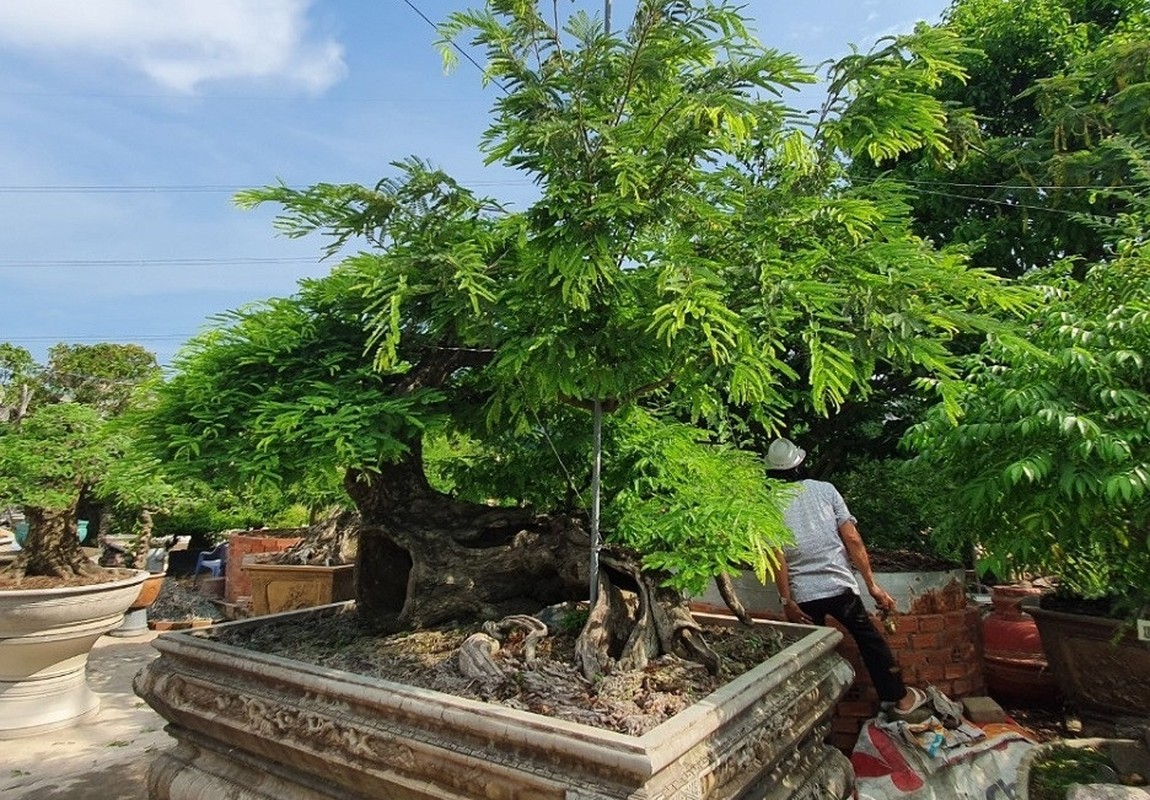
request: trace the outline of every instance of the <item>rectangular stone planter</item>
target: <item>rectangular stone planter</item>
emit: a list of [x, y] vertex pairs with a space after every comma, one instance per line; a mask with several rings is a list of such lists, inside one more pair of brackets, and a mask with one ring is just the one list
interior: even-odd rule
[[1132, 626], [1124, 626], [1119, 620], [1068, 613], [1042, 608], [1037, 598], [1027, 598], [1020, 607], [1035, 619], [1048, 661], [1063, 693], [1084, 716], [1102, 718], [1131, 717], [1150, 721], [1150, 642], [1138, 641]]
[[[156, 756], [148, 779], [152, 798], [242, 797], [246, 800], [319, 800], [513, 798], [520, 800], [601, 800], [629, 798], [655, 800], [846, 798], [853, 789], [853, 771], [844, 756], [824, 742], [830, 710], [852, 680], [851, 667], [833, 651], [841, 635], [830, 629], [763, 622], [784, 628], [792, 645], [641, 737], [636, 737], [432, 691], [335, 671], [217, 643], [207, 634], [175, 633], [154, 640], [161, 655], [136, 677], [135, 691], [165, 718], [178, 746]], [[267, 622], [251, 619], [219, 626], [240, 630]], [[288, 615], [292, 619], [333, 612], [331, 606]]]
[[249, 561], [243, 565], [251, 585], [252, 611], [256, 616], [302, 609], [354, 599], [354, 565], [318, 566], [267, 564]]
[[225, 568], [226, 572], [225, 600], [230, 603], [238, 603], [241, 599], [251, 597], [251, 588], [247, 574], [243, 568], [247, 557], [268, 553], [279, 553], [302, 541], [301, 534], [304, 529], [284, 529], [270, 530], [263, 529], [256, 531], [230, 533], [228, 537], [228, 560]]

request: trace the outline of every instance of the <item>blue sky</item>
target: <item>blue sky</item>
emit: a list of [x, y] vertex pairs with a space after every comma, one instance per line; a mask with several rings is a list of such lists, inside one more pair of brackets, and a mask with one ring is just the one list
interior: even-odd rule
[[[231, 203], [235, 190], [282, 181], [297, 187], [323, 181], [373, 183], [389, 172], [389, 162], [417, 154], [483, 192], [521, 206], [531, 197], [531, 184], [513, 172], [484, 166], [476, 146], [496, 90], [481, 88], [479, 71], [463, 59], [454, 73], [445, 75], [432, 28], [411, 6], [435, 21], [477, 3], [447, 0], [163, 0], [5, 0], [0, 3], [0, 339], [28, 348], [40, 361], [54, 343], [136, 342], [169, 365], [178, 347], [219, 313], [268, 297], [291, 294], [299, 277], [325, 275], [330, 265], [319, 262], [320, 239], [289, 240], [274, 234], [271, 207], [242, 212]], [[809, 65], [847, 53], [851, 42], [865, 49], [883, 35], [908, 31], [919, 18], [936, 22], [948, 3], [941, 0], [823, 0], [805, 3], [752, 0], [745, 7], [763, 44], [800, 55]], [[604, 0], [560, 0], [562, 6], [603, 14]], [[612, 0], [614, 27], [621, 29], [634, 2]]]

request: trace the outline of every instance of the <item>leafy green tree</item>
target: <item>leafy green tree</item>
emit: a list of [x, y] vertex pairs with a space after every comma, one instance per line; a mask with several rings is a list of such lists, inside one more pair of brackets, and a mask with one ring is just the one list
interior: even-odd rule
[[[108, 502], [141, 502], [135, 514], [153, 507], [155, 491], [168, 486], [142, 467], [145, 461], [132, 457], [131, 432], [118, 420], [131, 405], [145, 382], [160, 375], [153, 355], [136, 345], [59, 345], [51, 348], [47, 367], [38, 366], [26, 350], [5, 345], [0, 352], [7, 383], [5, 391], [18, 384], [23, 398], [18, 413], [20, 425], [0, 426], [0, 473], [0, 506], [22, 507], [30, 529], [21, 553], [7, 572], [12, 575], [86, 579], [93, 569], [81, 553], [76, 535], [77, 509], [96, 497]], [[36, 402], [28, 402], [33, 391]]]
[[[902, 158], [894, 171], [917, 189], [913, 202], [917, 231], [938, 244], [961, 244], [970, 248], [974, 265], [1015, 276], [1077, 254], [1088, 264], [1105, 256], [1105, 237], [1083, 219], [1082, 214], [1114, 215], [1126, 205], [1120, 196], [1096, 190], [1124, 184], [1128, 177], [1123, 162], [1095, 160], [1090, 153], [1113, 132], [1144, 132], [1147, 103], [1144, 53], [1150, 32], [1150, 15], [1143, 0], [1035, 0], [1023, 4], [1006, 0], [955, 0], [939, 27], [963, 38], [970, 48], [958, 57], [967, 79], [942, 81], [931, 93], [946, 106], [950, 149], [946, 152]], [[891, 168], [859, 159], [855, 164], [856, 175], [869, 178]], [[1123, 115], [1104, 120], [1089, 107], [1108, 103]]]
[[106, 421], [91, 407], [73, 403], [45, 405], [24, 419], [20, 428], [0, 434], [0, 504], [22, 507], [30, 525], [22, 551], [4, 573], [19, 580], [24, 575], [66, 578], [90, 575], [98, 570], [81, 551], [76, 527], [75, 510], [82, 489], [98, 481], [114, 463], [119, 443], [111, 440]]
[[72, 344], [58, 344], [49, 349], [47, 366], [43, 375], [43, 389], [50, 402], [71, 401], [90, 406], [106, 416], [114, 416], [124, 412], [129, 406], [136, 388], [146, 381], [158, 377], [160, 370], [154, 355], [139, 345], [131, 344], [100, 343], [95, 345]]
[[955, 514], [943, 535], [976, 530], [987, 553], [985, 564], [999, 576], [1023, 572], [1057, 575], [1071, 594], [1114, 601], [1116, 609], [1136, 610], [1150, 603], [1150, 359], [1150, 250], [1145, 235], [1150, 216], [1150, 148], [1127, 147], [1125, 153], [1143, 189], [1132, 197], [1132, 208], [1107, 227], [1116, 258], [1093, 265], [1082, 281], [1051, 282], [1048, 300], [1030, 319], [1030, 338], [1040, 352], [995, 346], [987, 349], [970, 368], [961, 422], [954, 427], [937, 415], [913, 431], [913, 439], [925, 458], [956, 483]]
[[[162, 388], [148, 434], [175, 467], [219, 481], [303, 481], [316, 470], [338, 469], [363, 521], [357, 592], [360, 610], [391, 626], [419, 626], [587, 595], [590, 543], [584, 522], [602, 483], [609, 533], [597, 603], [580, 645], [584, 668], [592, 672], [610, 656], [635, 665], [661, 649], [681, 649], [709, 659], [677, 592], [749, 562], [765, 578], [785, 537], [777, 497], [750, 456], [730, 446], [733, 408], [743, 408], [764, 426], [777, 427], [801, 390], [820, 413], [868, 391], [875, 373], [897, 367], [933, 376], [946, 397], [955, 370], [948, 344], [961, 331], [1010, 332], [989, 314], [1023, 308], [1029, 297], [912, 235], [905, 188], [886, 180], [851, 186], [842, 165], [855, 152], [886, 158], [921, 148], [945, 148], [945, 113], [924, 89], [955, 72], [955, 38], [937, 30], [897, 39], [878, 55], [846, 61], [826, 115], [814, 132], [791, 122], [795, 115], [776, 98], [781, 89], [809, 79], [792, 58], [760, 47], [737, 12], [724, 5], [643, 1], [627, 31], [608, 35], [601, 22], [577, 11], [561, 27], [530, 3], [492, 0], [485, 10], [456, 14], [442, 27], [446, 43], [469, 33], [488, 56], [488, 77], [504, 89], [481, 145], [489, 158], [522, 170], [538, 183], [541, 196], [523, 213], [511, 213], [415, 159], [398, 164], [399, 176], [371, 187], [323, 184], [301, 190], [278, 186], [243, 193], [240, 204], [279, 203], [278, 229], [289, 236], [325, 233], [331, 255], [353, 242], [368, 246], [293, 296], [230, 314], [180, 355], [177, 375]], [[422, 441], [430, 434], [466, 438], [471, 462], [454, 473], [457, 498], [435, 491], [425, 476]], [[625, 612], [620, 586], [638, 594], [640, 614]], [[605, 469], [597, 470], [600, 415]]]

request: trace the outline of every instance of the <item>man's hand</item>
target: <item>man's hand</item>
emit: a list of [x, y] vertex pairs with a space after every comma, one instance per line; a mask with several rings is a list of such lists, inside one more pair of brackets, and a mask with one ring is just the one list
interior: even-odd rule
[[783, 612], [788, 622], [799, 624], [813, 624], [812, 618], [807, 614], [790, 598], [783, 600]]
[[896, 602], [880, 585], [874, 584], [869, 591], [877, 606], [881, 609], [889, 612], [895, 610]]

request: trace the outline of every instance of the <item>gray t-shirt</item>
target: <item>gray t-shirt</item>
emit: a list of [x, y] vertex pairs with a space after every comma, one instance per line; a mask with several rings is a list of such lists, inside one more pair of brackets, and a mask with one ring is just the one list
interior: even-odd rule
[[849, 559], [847, 551], [838, 531], [839, 526], [847, 521], [858, 522], [850, 513], [842, 496], [831, 483], [807, 479], [799, 483], [795, 494], [784, 511], [784, 520], [795, 536], [795, 544], [785, 550], [790, 582], [792, 599], [797, 603], [840, 595], [845, 589], [859, 595], [859, 589]]

